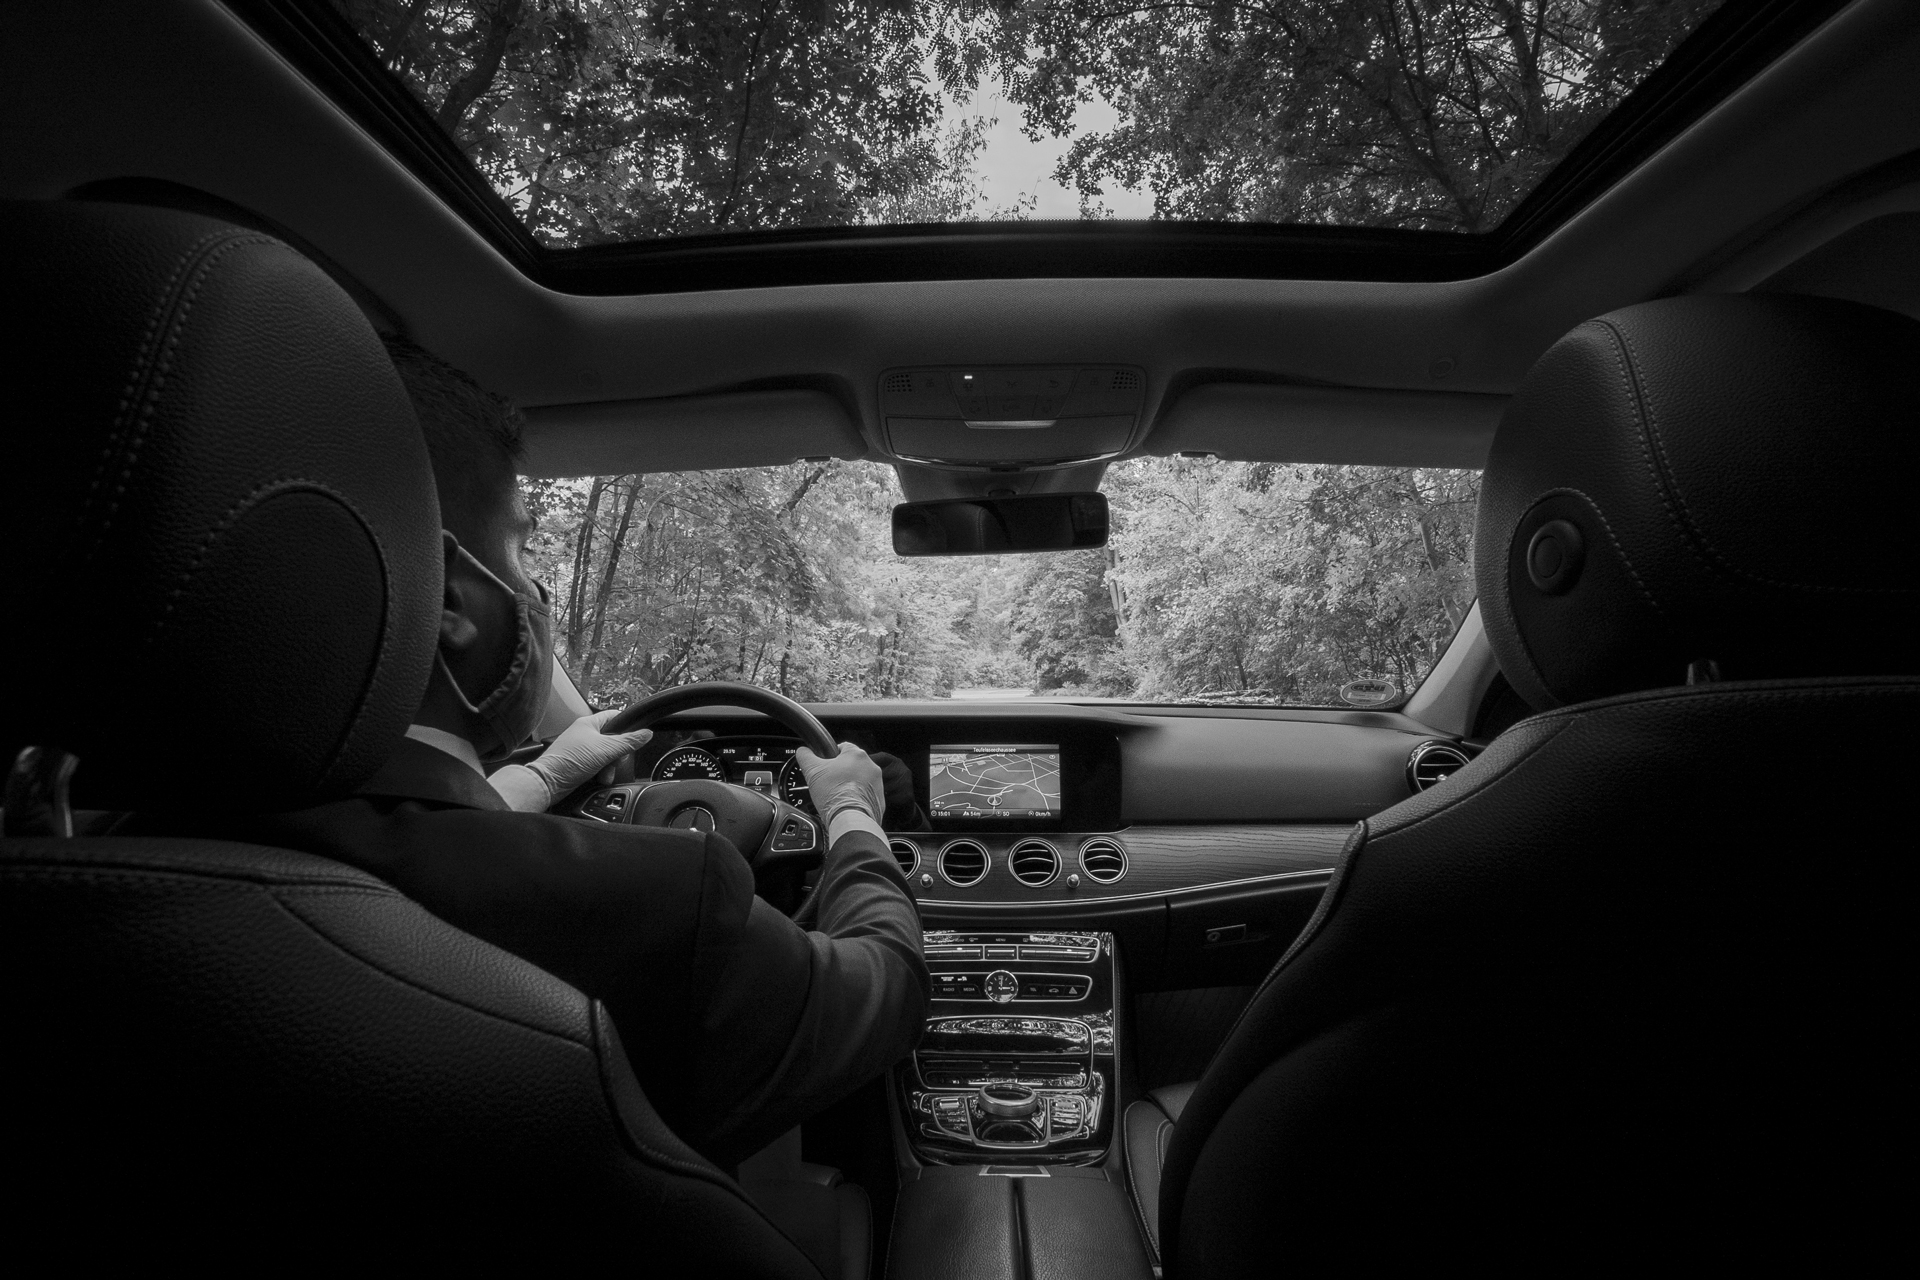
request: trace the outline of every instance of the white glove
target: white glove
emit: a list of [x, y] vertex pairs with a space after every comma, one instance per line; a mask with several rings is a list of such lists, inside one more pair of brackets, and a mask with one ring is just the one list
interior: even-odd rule
[[647, 743], [653, 735], [649, 728], [614, 734], [603, 734], [600, 727], [620, 713], [618, 708], [577, 718], [544, 753], [528, 764], [507, 766], [490, 775], [488, 780], [515, 811], [542, 812], [609, 765], [614, 764]]
[[794, 755], [809, 786], [812, 805], [827, 825], [829, 847], [848, 830], [864, 830], [885, 839], [879, 818], [885, 811], [885, 790], [881, 768], [861, 748], [842, 741], [837, 757], [824, 760], [803, 746]]

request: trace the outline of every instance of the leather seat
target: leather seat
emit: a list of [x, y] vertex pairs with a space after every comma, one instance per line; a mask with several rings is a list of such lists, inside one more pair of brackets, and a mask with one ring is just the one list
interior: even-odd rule
[[[1693, 297], [1635, 306], [1578, 327], [1539, 360], [1506, 412], [1484, 475], [1476, 538], [1478, 593], [1495, 653], [1510, 684], [1539, 709], [1444, 783], [1359, 825], [1314, 919], [1262, 986], [1186, 1102], [1129, 1114], [1130, 1151], [1163, 1152], [1157, 1222], [1169, 1277], [1236, 1277], [1383, 1263], [1543, 1269], [1763, 1265], [1852, 1269], [1904, 1246], [1899, 1170], [1910, 1147], [1911, 725], [1920, 714], [1920, 561], [1912, 551], [1912, 478], [1920, 472], [1920, 323], [1855, 304], [1795, 298]], [[1134, 1175], [1151, 1200], [1150, 1161]]]
[[[533, 966], [451, 928], [370, 876], [302, 853], [207, 841], [19, 836], [58, 815], [45, 773], [11, 787], [0, 854], [0, 955], [10, 1048], [0, 1059], [8, 1119], [10, 1243], [19, 1255], [213, 1262], [264, 1268], [397, 1259], [555, 1265], [614, 1258], [626, 1270], [784, 1277], [822, 1274], [736, 1184], [664, 1128], [636, 1083], [599, 1005]], [[313, 265], [269, 237], [182, 213], [108, 205], [40, 203], [0, 205], [7, 295], [19, 323], [2, 357], [11, 402], [0, 483], [14, 579], [0, 657], [8, 684], [0, 730], [6, 760], [27, 744], [78, 757], [75, 796], [99, 808], [204, 811], [303, 805], [353, 790], [392, 750], [425, 686], [439, 607], [438, 513], [427, 458], [406, 398], [377, 338], [346, 295]]]
[[1159, 1257], [1159, 1194], [1167, 1148], [1172, 1132], [1194, 1090], [1195, 1081], [1155, 1089], [1126, 1109], [1123, 1125], [1124, 1155], [1130, 1190], [1149, 1251], [1157, 1262]]

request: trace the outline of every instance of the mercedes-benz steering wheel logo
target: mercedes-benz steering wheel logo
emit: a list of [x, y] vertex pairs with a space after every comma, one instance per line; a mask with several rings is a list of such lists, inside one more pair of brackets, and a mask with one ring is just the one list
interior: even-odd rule
[[670, 828], [693, 830], [705, 833], [714, 831], [716, 824], [715, 814], [704, 807], [696, 804], [686, 806], [676, 811], [668, 818], [666, 825]]

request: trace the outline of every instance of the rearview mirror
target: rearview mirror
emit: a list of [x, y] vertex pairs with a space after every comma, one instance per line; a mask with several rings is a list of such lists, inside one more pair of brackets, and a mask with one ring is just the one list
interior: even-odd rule
[[1094, 492], [905, 503], [892, 509], [893, 547], [900, 556], [954, 556], [1067, 550], [1105, 546], [1108, 533], [1108, 504], [1104, 495]]

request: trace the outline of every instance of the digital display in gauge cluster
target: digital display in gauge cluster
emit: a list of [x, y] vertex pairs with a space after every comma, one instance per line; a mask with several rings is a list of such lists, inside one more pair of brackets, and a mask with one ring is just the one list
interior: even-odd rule
[[675, 748], [659, 758], [649, 775], [656, 781], [703, 779], [722, 781], [774, 794], [794, 806], [810, 810], [809, 788], [793, 756], [799, 744], [790, 742], [717, 738]]

